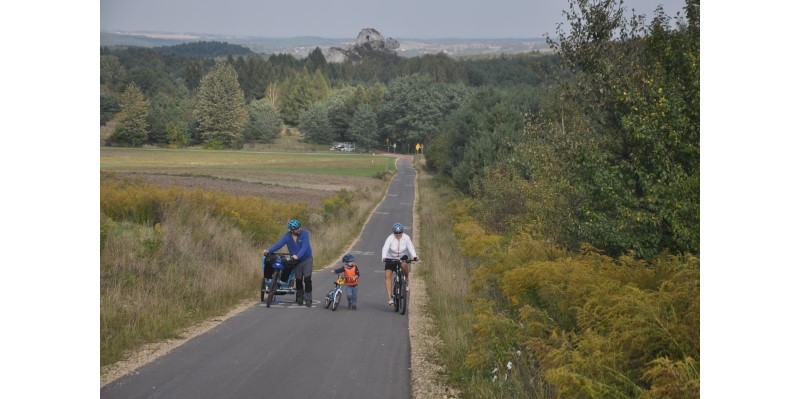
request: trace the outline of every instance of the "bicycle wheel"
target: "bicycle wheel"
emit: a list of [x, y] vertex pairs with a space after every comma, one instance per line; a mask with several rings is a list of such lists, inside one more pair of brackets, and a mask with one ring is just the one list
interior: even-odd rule
[[342, 291], [337, 289], [334, 295], [334, 297], [331, 309], [334, 311], [336, 310], [340, 302], [342, 294]]
[[332, 299], [333, 291], [331, 291], [325, 296], [324, 303], [324, 307], [325, 309], [329, 308], [332, 302]]
[[275, 270], [273, 274], [266, 303], [269, 308], [274, 300], [278, 286], [278, 280], [280, 276], [280, 270]]
[[408, 292], [405, 291], [405, 288], [408, 282], [403, 277], [400, 292], [399, 294], [401, 299], [400, 300], [401, 304], [400, 305], [400, 313], [401, 315], [405, 315], [407, 310], [408, 302]]
[[264, 302], [264, 300], [266, 292], [266, 278], [262, 278], [261, 283], [260, 298], [261, 302]]
[[396, 278], [395, 277], [393, 288], [394, 309], [396, 313], [399, 310], [400, 306], [400, 295], [401, 285], [398, 279]]

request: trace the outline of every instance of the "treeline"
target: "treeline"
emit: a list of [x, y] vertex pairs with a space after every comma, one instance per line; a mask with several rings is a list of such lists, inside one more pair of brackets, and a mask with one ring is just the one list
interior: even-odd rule
[[209, 42], [202, 41], [194, 42], [168, 46], [155, 47], [154, 51], [163, 54], [174, 54], [188, 57], [203, 58], [212, 58], [229, 56], [244, 56], [254, 54], [249, 48], [239, 45], [222, 42], [213, 41]]
[[[101, 126], [113, 121], [110, 135], [102, 142], [107, 145], [124, 146], [154, 145], [179, 147], [189, 145], [237, 148], [248, 142], [271, 142], [284, 127], [300, 128], [307, 141], [326, 144], [335, 141], [354, 141], [360, 149], [383, 148], [388, 144], [397, 144], [397, 148], [412, 148], [418, 142], [428, 144], [447, 113], [461, 105], [472, 88], [479, 86], [496, 86], [506, 88], [534, 87], [553, 80], [549, 73], [558, 57], [532, 53], [492, 59], [457, 60], [443, 54], [404, 58], [391, 53], [360, 49], [358, 62], [328, 63], [319, 47], [302, 60], [287, 54], [264, 55], [260, 54], [237, 55], [233, 53], [244, 48], [223, 43], [194, 43], [186, 45], [157, 48], [101, 48]], [[231, 112], [246, 115], [246, 122], [223, 134], [230, 137], [221, 141], [214, 138], [218, 129], [227, 120], [220, 115]], [[232, 74], [233, 79], [218, 79], [218, 74]], [[218, 105], [204, 108], [198, 105], [204, 102]], [[216, 48], [215, 57], [202, 55]], [[210, 102], [208, 96], [225, 94]], [[412, 88], [423, 92], [408, 93]], [[411, 100], [414, 108], [406, 107]]]

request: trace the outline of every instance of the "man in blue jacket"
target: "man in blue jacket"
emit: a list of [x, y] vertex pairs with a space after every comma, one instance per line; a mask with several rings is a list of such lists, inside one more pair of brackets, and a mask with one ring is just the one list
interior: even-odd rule
[[311, 278], [313, 270], [313, 258], [309, 231], [302, 229], [299, 221], [295, 219], [291, 219], [287, 224], [288, 231], [274, 244], [263, 252], [266, 254], [274, 253], [285, 245], [292, 259], [298, 262], [294, 269], [295, 275], [296, 300], [298, 305], [302, 305], [304, 301], [306, 307], [310, 307], [312, 302], [312, 283]]

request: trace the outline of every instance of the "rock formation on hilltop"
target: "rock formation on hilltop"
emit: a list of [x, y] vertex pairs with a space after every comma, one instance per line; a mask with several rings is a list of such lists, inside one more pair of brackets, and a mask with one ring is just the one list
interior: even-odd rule
[[386, 55], [397, 56], [396, 51], [400, 46], [398, 41], [392, 38], [384, 39], [380, 32], [372, 28], [364, 28], [358, 34], [355, 45], [351, 45], [344, 49], [337, 47], [328, 48], [324, 55], [327, 62], [340, 63], [349, 60], [354, 62], [358, 62], [365, 58], [375, 55], [382, 56]]

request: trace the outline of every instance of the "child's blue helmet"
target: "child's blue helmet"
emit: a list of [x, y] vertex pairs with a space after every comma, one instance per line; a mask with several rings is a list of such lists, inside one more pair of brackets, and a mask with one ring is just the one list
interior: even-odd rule
[[353, 257], [355, 256], [350, 253], [348, 253], [342, 257], [342, 262], [353, 262], [355, 258]]

